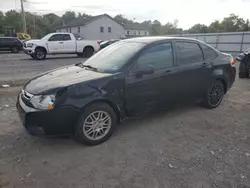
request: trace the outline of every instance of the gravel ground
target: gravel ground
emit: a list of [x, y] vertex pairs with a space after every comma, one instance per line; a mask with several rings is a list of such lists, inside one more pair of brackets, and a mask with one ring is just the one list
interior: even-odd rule
[[249, 115], [250, 105], [250, 88], [249, 79], [236, 80], [232, 88], [225, 97], [222, 104], [218, 108], [210, 110], [195, 106], [182, 106], [171, 110], [129, 120], [119, 125], [115, 134], [106, 142], [100, 145], [92, 147], [83, 146], [69, 138], [39, 138], [28, 135], [24, 130], [17, 115], [15, 104], [19, 87], [0, 89], [0, 187], [33, 188], [102, 188], [128, 188], [208, 188], [212, 187], [217, 188], [245, 188], [250, 187], [250, 119]]

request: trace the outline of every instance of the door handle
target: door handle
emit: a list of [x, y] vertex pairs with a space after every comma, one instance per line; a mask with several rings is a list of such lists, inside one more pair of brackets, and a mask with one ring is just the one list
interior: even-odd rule
[[63, 42], [58, 42], [61, 44], [63, 44]]
[[173, 72], [169, 69], [164, 72], [167, 73]]

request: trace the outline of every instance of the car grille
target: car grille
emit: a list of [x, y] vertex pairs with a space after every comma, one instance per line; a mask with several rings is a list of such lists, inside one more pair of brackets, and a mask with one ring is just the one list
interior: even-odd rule
[[21, 96], [22, 100], [26, 105], [30, 107], [34, 107], [30, 101], [33, 96], [33, 95], [24, 90], [21, 91]]

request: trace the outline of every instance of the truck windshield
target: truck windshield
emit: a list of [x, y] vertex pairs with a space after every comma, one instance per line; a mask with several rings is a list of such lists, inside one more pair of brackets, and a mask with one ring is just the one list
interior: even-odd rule
[[114, 73], [119, 72], [120, 70], [129, 59], [145, 45], [146, 44], [134, 42], [126, 42], [122, 41], [114, 44], [105, 48], [96, 54], [86, 61], [85, 60], [84, 65], [89, 65], [96, 68], [99, 71], [97, 72]]

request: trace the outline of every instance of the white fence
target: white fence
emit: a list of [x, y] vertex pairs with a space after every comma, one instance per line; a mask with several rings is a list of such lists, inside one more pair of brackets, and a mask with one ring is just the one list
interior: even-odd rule
[[235, 32], [231, 33], [206, 33], [192, 34], [188, 34], [170, 35], [173, 36], [178, 36], [190, 38], [194, 38], [205, 42], [209, 44], [219, 50], [223, 52], [234, 53], [239, 53], [244, 51], [250, 48], [250, 32]]

